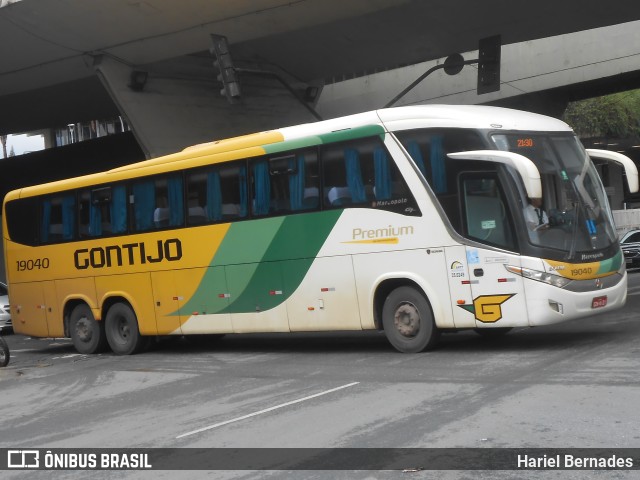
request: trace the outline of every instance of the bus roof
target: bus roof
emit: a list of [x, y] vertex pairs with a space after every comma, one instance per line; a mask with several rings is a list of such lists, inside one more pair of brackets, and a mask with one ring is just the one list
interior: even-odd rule
[[21, 197], [122, 180], [135, 176], [141, 176], [179, 169], [188, 166], [197, 166], [199, 158], [202, 164], [222, 162], [263, 155], [274, 152], [352, 138], [386, 130], [392, 131], [413, 128], [438, 127], [443, 128], [469, 128], [501, 130], [558, 131], [572, 131], [567, 124], [554, 118], [533, 113], [491, 106], [425, 105], [400, 107], [378, 110], [317, 122], [288, 127], [195, 145], [176, 153], [139, 162], [99, 173], [24, 188], [7, 193], [5, 201]]

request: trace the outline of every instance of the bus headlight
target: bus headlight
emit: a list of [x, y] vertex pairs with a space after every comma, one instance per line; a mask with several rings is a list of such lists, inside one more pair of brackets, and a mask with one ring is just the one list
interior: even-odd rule
[[509, 272], [537, 281], [549, 284], [563, 289], [572, 280], [557, 275], [548, 273], [526, 268], [513, 266], [509, 265], [505, 265], [505, 267]]

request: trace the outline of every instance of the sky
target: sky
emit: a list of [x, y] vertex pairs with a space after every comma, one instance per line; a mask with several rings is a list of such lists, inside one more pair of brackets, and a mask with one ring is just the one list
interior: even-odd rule
[[[44, 138], [40, 135], [32, 136], [28, 136], [25, 134], [20, 134], [18, 135], [8, 135], [6, 148], [8, 156], [9, 155], [13, 146], [15, 155], [20, 155], [25, 153], [44, 149]], [[3, 158], [3, 154], [0, 146], [0, 158]]]

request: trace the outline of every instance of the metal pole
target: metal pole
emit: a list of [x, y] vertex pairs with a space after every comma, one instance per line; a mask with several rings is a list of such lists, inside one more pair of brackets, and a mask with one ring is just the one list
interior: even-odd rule
[[[390, 101], [383, 107], [386, 108], [390, 107], [394, 104], [407, 93], [411, 90], [423, 80], [432, 73], [440, 69], [448, 68], [452, 65], [444, 64], [437, 65], [431, 68], [419, 77]], [[478, 59], [473, 60], [467, 60], [462, 62], [461, 65], [478, 64]]]

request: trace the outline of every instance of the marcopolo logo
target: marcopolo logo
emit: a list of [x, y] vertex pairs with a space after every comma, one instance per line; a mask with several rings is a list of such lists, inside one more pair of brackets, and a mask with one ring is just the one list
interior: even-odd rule
[[74, 262], [75, 268], [80, 270], [92, 268], [101, 268], [117, 266], [156, 263], [164, 261], [176, 261], [182, 259], [182, 246], [179, 239], [173, 238], [174, 239], [158, 240], [155, 245], [149, 246], [143, 242], [118, 245], [112, 245], [104, 247], [97, 247], [89, 249], [79, 249], [74, 252]]

